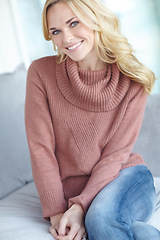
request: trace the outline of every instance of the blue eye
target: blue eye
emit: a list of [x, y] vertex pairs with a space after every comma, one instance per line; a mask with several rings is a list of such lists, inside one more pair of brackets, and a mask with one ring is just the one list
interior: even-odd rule
[[58, 30], [56, 30], [52, 32], [52, 35], [58, 35], [60, 31]]
[[71, 27], [75, 27], [79, 22], [77, 21], [72, 22], [71, 25], [70, 23]]

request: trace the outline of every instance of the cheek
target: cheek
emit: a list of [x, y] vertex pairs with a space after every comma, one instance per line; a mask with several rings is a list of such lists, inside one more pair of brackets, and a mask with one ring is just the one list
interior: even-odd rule
[[94, 43], [95, 40], [95, 31], [92, 30], [90, 33], [91, 38]]
[[91, 32], [88, 37], [90, 42], [90, 45], [93, 47], [95, 43], [95, 34], [92, 32]]
[[91, 44], [94, 44], [95, 40], [95, 32], [93, 30], [89, 29], [88, 29], [85, 34], [86, 34], [88, 41], [90, 41]]
[[61, 39], [57, 37], [55, 38], [53, 37], [52, 39], [54, 44], [59, 48], [62, 48], [62, 44]]

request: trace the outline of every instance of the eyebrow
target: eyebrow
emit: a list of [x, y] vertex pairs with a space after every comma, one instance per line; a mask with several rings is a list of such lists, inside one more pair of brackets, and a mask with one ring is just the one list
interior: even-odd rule
[[74, 17], [72, 18], [67, 21], [66, 20], [66, 24], [68, 24], [75, 18], [77, 17]]
[[[65, 24], [69, 24], [72, 20], [76, 18], [77, 17], [73, 17], [65, 22], [67, 23]], [[53, 27], [48, 30], [55, 30], [57, 28]]]

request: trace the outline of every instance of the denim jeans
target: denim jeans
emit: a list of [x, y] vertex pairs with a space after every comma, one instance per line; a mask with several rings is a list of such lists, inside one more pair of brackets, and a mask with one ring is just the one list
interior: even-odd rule
[[132, 167], [121, 170], [119, 176], [100, 191], [91, 204], [86, 215], [85, 224], [88, 235], [89, 240], [160, 240], [160, 232], [155, 228], [145, 223], [151, 216], [154, 210], [155, 204], [155, 190], [152, 176], [150, 172], [146, 166], [142, 165], [139, 165]]

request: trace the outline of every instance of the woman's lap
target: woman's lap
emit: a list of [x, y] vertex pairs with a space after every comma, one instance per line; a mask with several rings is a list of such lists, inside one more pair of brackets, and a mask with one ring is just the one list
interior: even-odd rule
[[[104, 239], [116, 239], [120, 240], [123, 239], [132, 239], [141, 240], [141, 238], [134, 238], [134, 231], [139, 224], [133, 226], [135, 227], [131, 230], [132, 224], [136, 221], [144, 222], [148, 220], [154, 210], [155, 202], [155, 192], [152, 175], [148, 169], [143, 165], [138, 165], [138, 166], [127, 168], [121, 171], [118, 177], [104, 188], [100, 192], [95, 198], [92, 203], [87, 213], [85, 221], [87, 230], [89, 235], [89, 239], [97, 239], [95, 240]], [[159, 232], [155, 233], [159, 235]]]

